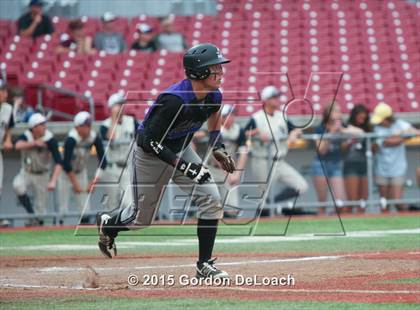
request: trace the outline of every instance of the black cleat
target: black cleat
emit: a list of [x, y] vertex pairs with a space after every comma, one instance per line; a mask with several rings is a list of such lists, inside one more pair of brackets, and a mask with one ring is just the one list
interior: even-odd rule
[[107, 223], [110, 218], [111, 220], [111, 216], [106, 213], [98, 213], [96, 216], [96, 223], [98, 230], [99, 237], [98, 242], [98, 246], [102, 254], [106, 257], [112, 259], [112, 255], [110, 250], [112, 250], [114, 254], [114, 257], [117, 256], [117, 249], [115, 243], [115, 238], [111, 236], [104, 233], [103, 229], [103, 225]]
[[206, 262], [202, 263], [201, 265], [197, 265], [196, 270], [196, 278], [215, 278], [213, 279], [220, 278], [229, 278], [229, 276], [227, 272], [219, 269], [213, 265], [216, 259], [214, 258], [215, 259], [211, 259]]

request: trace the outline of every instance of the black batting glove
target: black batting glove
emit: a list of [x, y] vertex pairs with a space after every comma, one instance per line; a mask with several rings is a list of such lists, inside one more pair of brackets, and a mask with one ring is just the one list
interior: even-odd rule
[[210, 172], [208, 169], [201, 164], [191, 163], [185, 162], [185, 161], [181, 159], [178, 164], [177, 167], [178, 170], [198, 184], [203, 184], [207, 182], [210, 178], [211, 177]]

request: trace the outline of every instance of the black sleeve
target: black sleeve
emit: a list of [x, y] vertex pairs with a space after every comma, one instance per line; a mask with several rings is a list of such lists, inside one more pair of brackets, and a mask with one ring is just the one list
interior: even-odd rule
[[153, 47], [153, 51], [154, 51], [158, 50], [159, 46], [158, 48], [158, 41], [157, 43], [158, 37], [158, 35], [155, 35], [154, 39], [153, 37], [151, 41], [151, 46]]
[[174, 166], [177, 158], [176, 153], [171, 150], [162, 143], [165, 134], [183, 107], [183, 100], [174, 95], [164, 95], [155, 103], [159, 106], [154, 107], [154, 110], [147, 121], [143, 132], [139, 137], [141, 147], [147, 152], [156, 154], [160, 159], [173, 166]]
[[245, 131], [252, 130], [256, 129], [256, 123], [254, 118], [251, 118], [247, 124], [244, 129]]
[[153, 52], [157, 50], [157, 46], [155, 41], [153, 39], [150, 44], [151, 49], [152, 47]]
[[10, 129], [14, 127], [15, 125], [13, 114], [12, 112], [12, 114], [9, 121], [8, 128]]
[[107, 163], [106, 159], [104, 155], [105, 154], [103, 145], [102, 140], [99, 136], [97, 136], [94, 142], [94, 143], [96, 150], [98, 161], [100, 162], [100, 166], [102, 169], [106, 169]]
[[160, 45], [159, 41], [160, 35], [158, 34], [153, 38], [154, 44], [155, 42], [156, 49], [160, 49]]
[[61, 164], [62, 162], [61, 154], [59, 152], [58, 147], [58, 143], [56, 139], [55, 138], [51, 138], [51, 139], [47, 141], [47, 146], [53, 157], [55, 163], [57, 164]]
[[72, 160], [74, 148], [76, 144], [76, 142], [74, 138], [69, 137], [65, 140], [64, 147], [64, 155], [62, 163], [63, 169], [67, 173], [72, 171], [71, 158]]
[[28, 28], [29, 27], [26, 17], [25, 19], [25, 15], [21, 16], [18, 20], [17, 25], [18, 33], [22, 30], [24, 30]]
[[140, 124], [140, 122], [134, 117], [133, 116], [134, 126], [134, 131], [136, 131]]
[[296, 129], [296, 125], [295, 127], [292, 122], [288, 121], [287, 122], [288, 132], [290, 132], [295, 129]]
[[46, 33], [44, 34], [52, 34], [54, 31], [54, 27], [52, 23], [50, 18], [48, 16], [44, 16], [45, 20]]
[[236, 142], [238, 146], [239, 147], [244, 146], [246, 143], [246, 139], [245, 130], [241, 128], [238, 138]]
[[138, 48], [138, 43], [137, 42], [133, 42], [131, 46], [131, 49], [137, 50]]
[[108, 129], [109, 128], [103, 125], [101, 125], [100, 128], [100, 136], [102, 139], [103, 140], [108, 140], [107, 137]]

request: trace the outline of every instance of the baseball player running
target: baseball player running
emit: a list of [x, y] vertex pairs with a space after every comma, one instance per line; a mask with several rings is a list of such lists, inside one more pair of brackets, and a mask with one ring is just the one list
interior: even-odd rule
[[199, 255], [196, 268], [196, 277], [228, 278], [228, 273], [217, 268], [211, 258], [216, 236], [218, 221], [224, 215], [219, 193], [208, 169], [202, 164], [202, 160], [189, 145], [194, 134], [207, 121], [209, 133], [209, 143], [212, 153], [226, 171], [233, 174], [235, 167], [235, 163], [225, 150], [220, 137], [221, 119], [219, 114], [222, 98], [219, 88], [223, 74], [222, 64], [231, 62], [222, 55], [217, 47], [211, 44], [200, 44], [189, 49], [184, 56], [183, 63], [187, 78], [171, 86], [162, 92], [149, 110], [137, 131], [136, 146], [133, 156], [133, 182], [134, 202], [128, 207], [122, 210], [117, 209], [109, 213], [105, 212], [97, 214], [97, 223], [99, 235], [99, 249], [107, 257], [112, 258], [111, 249], [116, 254], [115, 239], [120, 231], [145, 227], [151, 224], [157, 209], [162, 190], [171, 178], [185, 193], [191, 195], [191, 199], [198, 207], [197, 218], [198, 216], [197, 232], [199, 247]]
[[[61, 156], [58, 149], [58, 143], [51, 132], [47, 130], [47, 119], [41, 113], [35, 113], [30, 118], [28, 123], [29, 127], [18, 139], [15, 145], [16, 150], [21, 151], [22, 167], [19, 173], [15, 177], [13, 181], [13, 188], [17, 195], [20, 202], [28, 213], [34, 213], [34, 211], [28, 193], [29, 188], [33, 189], [35, 205], [35, 210], [37, 214], [45, 214], [46, 210], [48, 191], [52, 191], [56, 189], [57, 180], [61, 172]], [[36, 219], [32, 219], [29, 225], [42, 225], [44, 221]], [[51, 157], [54, 161], [55, 165], [50, 178]]]
[[[8, 95], [7, 87], [6, 83], [2, 80], [0, 80], [0, 199], [2, 194], [3, 174], [3, 159], [2, 154], [3, 150], [11, 150], [13, 147], [10, 130], [14, 125], [13, 116], [13, 108], [10, 104], [6, 102]], [[0, 225], [1, 227], [10, 225], [8, 221], [4, 219], [0, 219]]]
[[[98, 180], [105, 169], [107, 164], [104, 155], [104, 150], [102, 141], [99, 135], [91, 128], [92, 120], [90, 113], [84, 111], [77, 113], [74, 119], [74, 127], [69, 133], [64, 144], [63, 169], [66, 173], [67, 177], [63, 175], [60, 181], [60, 204], [60, 213], [62, 214], [68, 210], [68, 206], [70, 195], [70, 188], [72, 188], [74, 193], [77, 206], [80, 210], [83, 210], [83, 205], [87, 200], [87, 192], [90, 192], [94, 185]], [[91, 182], [88, 185], [87, 162], [90, 152], [91, 146], [95, 146], [98, 160], [101, 168]]]
[[126, 206], [131, 203], [132, 197], [131, 184], [127, 165], [131, 161], [128, 161], [131, 148], [131, 144], [135, 136], [136, 129], [138, 125], [136, 119], [131, 116], [123, 114], [122, 106], [125, 102], [124, 93], [113, 93], [108, 100], [108, 106], [110, 110], [110, 117], [104, 120], [100, 128], [101, 139], [108, 142], [106, 152], [107, 164], [107, 168], [101, 181], [110, 183], [107, 192], [108, 198], [107, 203], [109, 211], [117, 206]]

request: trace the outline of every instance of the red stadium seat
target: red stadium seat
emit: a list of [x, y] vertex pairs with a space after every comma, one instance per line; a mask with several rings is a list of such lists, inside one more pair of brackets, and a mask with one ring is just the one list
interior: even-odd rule
[[[196, 15], [175, 17], [176, 28], [182, 32], [190, 43], [195, 43], [208, 41], [217, 44], [232, 62], [227, 67], [223, 86], [227, 96], [234, 97], [249, 89], [261, 89], [267, 83], [274, 83], [286, 90], [287, 83], [280, 80], [281, 73], [274, 79], [258, 73], [265, 72], [288, 72], [295, 95], [303, 95], [311, 72], [346, 72], [338, 97], [345, 111], [358, 101], [364, 101], [371, 107], [382, 98], [397, 110], [410, 112], [418, 108], [420, 94], [417, 86], [420, 82], [417, 65], [420, 61], [420, 42], [417, 30], [420, 26], [418, 16], [420, 8], [405, 1], [393, 1], [385, 5], [373, 0], [358, 3], [343, 1], [268, 1], [219, 1], [217, 16]], [[77, 55], [73, 53], [57, 55], [53, 52], [60, 34], [67, 31], [68, 19], [60, 17], [52, 17], [56, 32], [51, 36], [40, 37], [35, 40], [15, 36], [15, 22], [0, 20], [0, 67], [6, 70], [9, 83], [18, 83], [32, 87], [38, 83], [49, 83], [53, 85], [58, 81], [65, 86], [81, 93], [89, 91], [96, 99], [99, 110], [106, 102], [106, 98], [111, 92], [121, 89], [137, 92], [150, 99], [160, 90], [184, 76], [182, 65], [182, 54], [173, 54], [162, 51], [152, 54], [130, 51], [117, 55]], [[120, 17], [117, 21], [117, 27], [127, 38], [130, 45], [138, 23], [148, 23], [159, 32], [159, 18], [142, 15], [131, 19]], [[101, 27], [100, 19], [82, 16], [86, 33], [93, 36]], [[319, 96], [319, 101], [328, 94], [323, 85], [319, 91], [312, 91], [308, 96]], [[240, 114], [249, 115], [254, 107], [246, 104], [240, 110]], [[294, 113], [304, 113], [298, 107]], [[106, 110], [101, 110], [101, 117], [106, 115]], [[28, 78], [30, 71], [34, 76]], [[381, 89], [380, 84], [388, 86]]]

